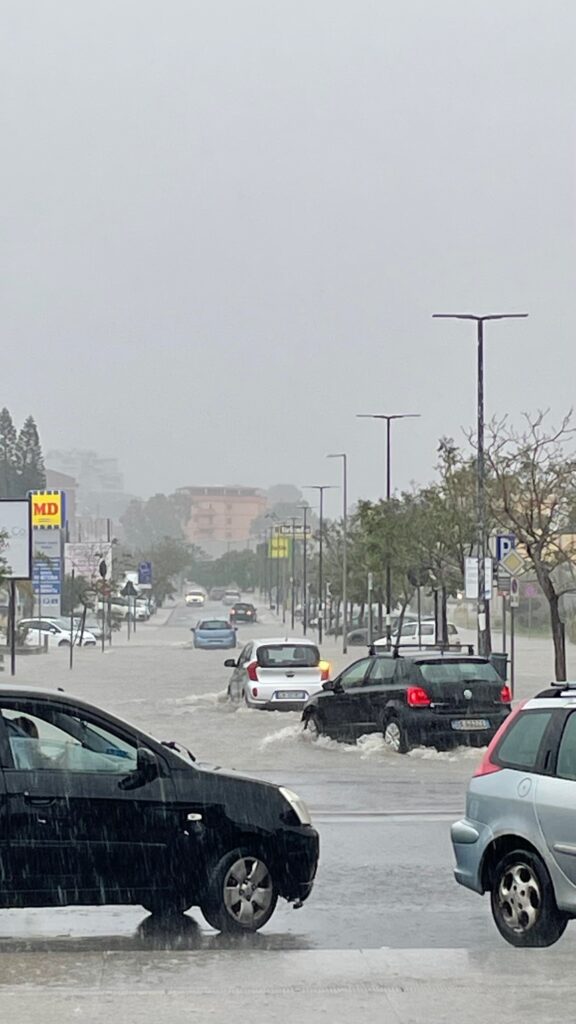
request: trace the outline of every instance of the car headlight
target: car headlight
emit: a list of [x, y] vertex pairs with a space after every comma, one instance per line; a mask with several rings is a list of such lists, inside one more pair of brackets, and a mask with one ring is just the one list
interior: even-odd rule
[[310, 813], [306, 803], [295, 792], [283, 787], [279, 787], [280, 792], [291, 808], [299, 819], [302, 825], [311, 825], [312, 822]]

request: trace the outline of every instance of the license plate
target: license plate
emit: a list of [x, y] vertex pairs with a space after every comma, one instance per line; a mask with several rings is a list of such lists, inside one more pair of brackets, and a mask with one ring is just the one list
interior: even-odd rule
[[485, 719], [469, 719], [465, 720], [453, 720], [451, 723], [452, 728], [457, 731], [469, 731], [486, 729], [490, 727], [489, 721]]
[[308, 694], [304, 691], [293, 691], [281, 690], [276, 692], [276, 698], [279, 700], [307, 700]]

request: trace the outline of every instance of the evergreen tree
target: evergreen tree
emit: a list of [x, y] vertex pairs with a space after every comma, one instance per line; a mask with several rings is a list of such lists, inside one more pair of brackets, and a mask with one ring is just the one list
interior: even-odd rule
[[37, 428], [34, 418], [30, 414], [25, 421], [19, 433], [16, 445], [16, 462], [18, 477], [18, 497], [25, 497], [30, 490], [38, 490], [46, 487], [46, 477], [43, 456]]
[[18, 489], [17, 470], [17, 456], [16, 452], [17, 436], [10, 412], [5, 406], [0, 412], [0, 499], [16, 497]]

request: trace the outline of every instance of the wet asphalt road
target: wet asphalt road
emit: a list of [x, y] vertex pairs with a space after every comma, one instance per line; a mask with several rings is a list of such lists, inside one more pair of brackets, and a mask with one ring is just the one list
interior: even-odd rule
[[[103, 1021], [120, 999], [123, 1020], [169, 1020], [185, 1011], [216, 1020], [230, 1019], [230, 1009], [245, 1006], [251, 1020], [289, 1019], [300, 998], [299, 1017], [311, 1020], [333, 1003], [334, 1019], [348, 1019], [357, 1006], [389, 1005], [392, 1020], [476, 1020], [474, 1004], [463, 1017], [468, 993], [493, 991], [495, 973], [502, 985], [499, 1020], [515, 1020], [523, 973], [546, 985], [554, 999], [567, 983], [561, 967], [575, 952], [576, 926], [553, 951], [521, 954], [505, 946], [492, 925], [487, 901], [461, 889], [453, 882], [448, 823], [461, 813], [466, 783], [479, 753], [465, 750], [447, 755], [420, 749], [405, 757], [391, 754], [375, 736], [355, 747], [308, 739], [296, 714], [265, 713], [233, 708], [224, 700], [228, 673], [221, 664], [228, 653], [193, 651], [189, 630], [199, 613], [180, 606], [139, 627], [129, 645], [124, 635], [106, 652], [78, 650], [74, 672], [69, 672], [64, 651], [20, 660], [17, 681], [53, 686], [60, 685], [115, 712], [163, 738], [183, 741], [200, 759], [290, 785], [309, 801], [322, 843], [321, 868], [312, 898], [299, 912], [282, 905], [261, 934], [241, 940], [226, 939], [210, 930], [196, 910], [171, 927], [155, 920], [139, 908], [92, 908], [52, 910], [0, 911], [0, 1012], [10, 1011], [15, 1024], [28, 1019], [59, 1020]], [[283, 634], [274, 617], [263, 608], [259, 625], [238, 628], [240, 637]], [[522, 1020], [551, 1020], [546, 1007], [527, 999]], [[343, 657], [328, 643], [324, 651], [337, 665]], [[434, 1000], [425, 1017], [417, 1016], [426, 1006], [425, 989]], [[526, 650], [526, 663], [534, 673], [535, 651]], [[237, 971], [243, 986], [240, 992], [231, 985]], [[446, 993], [448, 981], [454, 990], [454, 1003]], [[159, 991], [165, 992], [165, 1002], [155, 1001]], [[533, 685], [527, 672], [522, 685]], [[549, 654], [541, 648], [542, 666]], [[351, 650], [348, 661], [363, 652]]]

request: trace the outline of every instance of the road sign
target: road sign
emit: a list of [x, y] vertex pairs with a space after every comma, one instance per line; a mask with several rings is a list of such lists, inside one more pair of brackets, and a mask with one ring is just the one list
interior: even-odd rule
[[152, 563], [149, 561], [144, 561], [139, 564], [138, 569], [138, 581], [139, 585], [147, 586], [152, 584]]
[[290, 543], [290, 538], [279, 535], [274, 535], [269, 542], [269, 559], [286, 559], [289, 557]]
[[30, 579], [31, 573], [31, 541], [32, 537], [30, 523], [30, 504], [28, 500], [22, 499], [2, 499], [0, 503], [0, 534], [3, 538], [1, 555], [4, 561], [2, 568], [2, 577], [9, 579]]
[[510, 608], [518, 608], [519, 606], [520, 591], [519, 590], [519, 581], [514, 577], [510, 577]]
[[511, 551], [516, 547], [516, 538], [514, 534], [510, 533], [511, 534], [498, 534], [496, 537], [496, 560], [499, 562]]
[[519, 576], [527, 568], [526, 561], [515, 549], [511, 549], [503, 557], [500, 561], [500, 565], [512, 576]]
[[[465, 558], [465, 594], [466, 598], [476, 600], [478, 599], [478, 590], [479, 586], [478, 559], [473, 557]], [[491, 557], [485, 558], [485, 599], [490, 600], [492, 596], [493, 576], [493, 565]]]
[[511, 593], [511, 581], [513, 577], [504, 569], [498, 564], [497, 575], [497, 585], [498, 595], [501, 597], [505, 597]]
[[131, 580], [129, 580], [122, 589], [121, 592], [122, 596], [127, 597], [135, 597], [139, 594]]

